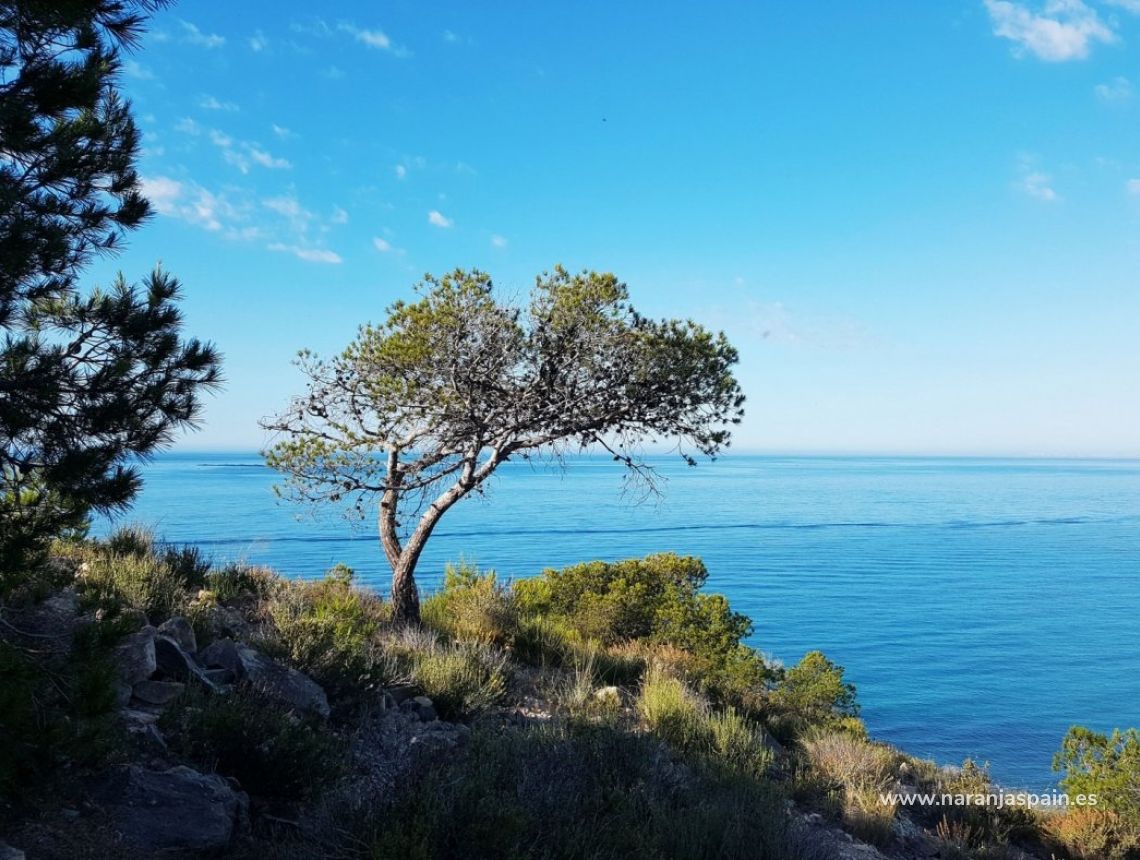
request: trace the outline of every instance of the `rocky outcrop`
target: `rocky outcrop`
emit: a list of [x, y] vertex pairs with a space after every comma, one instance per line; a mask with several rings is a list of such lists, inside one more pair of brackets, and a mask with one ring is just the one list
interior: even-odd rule
[[326, 694], [318, 684], [302, 672], [283, 665], [250, 647], [236, 643], [229, 639], [221, 639], [204, 648], [198, 658], [207, 669], [218, 669], [231, 671], [237, 680], [247, 682], [269, 698], [276, 700], [292, 709], [325, 717], [329, 716], [330, 710]]
[[106, 775], [94, 795], [125, 844], [149, 856], [183, 853], [192, 857], [219, 851], [230, 845], [246, 821], [249, 798], [235, 790], [220, 776], [202, 774], [188, 767], [176, 767], [163, 771], [152, 771], [133, 765], [119, 768]]
[[186, 618], [179, 616], [174, 616], [159, 626], [158, 633], [163, 635], [174, 641], [183, 652], [195, 653], [198, 649], [194, 628]]
[[155, 639], [157, 631], [153, 627], [147, 626], [127, 637], [114, 651], [114, 661], [121, 680], [126, 684], [131, 685], [149, 679], [155, 672], [157, 668], [155, 649]]

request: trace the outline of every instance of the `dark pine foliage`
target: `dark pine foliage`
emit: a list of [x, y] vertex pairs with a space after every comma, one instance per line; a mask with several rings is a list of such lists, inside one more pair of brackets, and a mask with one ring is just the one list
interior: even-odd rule
[[201, 392], [219, 382], [218, 357], [211, 345], [182, 337], [177, 280], [157, 270], [136, 288], [120, 277], [108, 290], [81, 291], [78, 282], [83, 266], [98, 255], [117, 251], [126, 232], [137, 228], [150, 213], [135, 169], [140, 139], [128, 102], [116, 91], [122, 51], [135, 45], [148, 15], [164, 3], [159, 0], [0, 1], [0, 448], [0, 584], [11, 576], [48, 537], [81, 523], [86, 513], [122, 508], [138, 490], [139, 478], [130, 461], [151, 454], [199, 414]]

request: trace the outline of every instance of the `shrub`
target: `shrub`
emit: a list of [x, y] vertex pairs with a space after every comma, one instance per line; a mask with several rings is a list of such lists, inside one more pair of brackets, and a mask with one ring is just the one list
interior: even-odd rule
[[173, 567], [163, 558], [152, 553], [117, 553], [105, 551], [95, 553], [87, 565], [87, 574], [82, 580], [83, 603], [114, 612], [124, 608], [131, 608], [145, 613], [150, 621], [157, 623], [183, 611], [188, 604], [187, 581], [182, 571]]
[[1096, 796], [1096, 814], [1081, 813], [1071, 821], [1060, 825], [1063, 841], [1079, 854], [1115, 858], [1140, 856], [1140, 729], [1113, 730], [1111, 735], [1100, 734], [1078, 725], [1069, 730], [1053, 763], [1054, 770], [1065, 772], [1060, 784], [1071, 797], [1080, 794]]
[[421, 608], [421, 617], [425, 624], [455, 639], [503, 646], [512, 640], [516, 631], [517, 614], [511, 590], [498, 582], [494, 571], [483, 574], [473, 565], [461, 560], [458, 564], [446, 564], [443, 588], [425, 600]]
[[376, 640], [387, 613], [382, 600], [373, 594], [354, 587], [351, 569], [336, 566], [321, 581], [281, 583], [268, 600], [268, 612], [274, 626], [274, 639], [267, 644], [304, 672], [311, 675], [333, 695], [354, 697], [361, 691], [392, 680], [394, 666]]
[[286, 713], [274, 703], [261, 698], [252, 689], [242, 688], [229, 695], [207, 695], [192, 687], [163, 714], [160, 722], [172, 750], [188, 758], [199, 766], [237, 779], [244, 790], [256, 795], [292, 799], [307, 797], [332, 781], [342, 772], [344, 761], [342, 745], [322, 726]]
[[520, 611], [528, 617], [553, 618], [576, 633], [581, 640], [594, 640], [607, 648], [636, 640], [682, 649], [692, 656], [693, 670], [689, 680], [718, 696], [739, 696], [762, 685], [769, 673], [760, 655], [740, 641], [752, 633], [748, 617], [732, 611], [723, 596], [699, 593], [709, 574], [700, 559], [667, 553], [611, 563], [596, 561], [556, 570], [547, 569], [538, 577], [517, 582], [514, 587]]
[[729, 774], [698, 772], [680, 783], [661, 768], [654, 742], [645, 736], [621, 732], [610, 726], [557, 724], [521, 730], [477, 730], [467, 754], [460, 759], [440, 762], [408, 786], [408, 792], [393, 809], [373, 821], [372, 856], [379, 858], [490, 858], [494, 857], [591, 858], [736, 858], [788, 860], [805, 856], [790, 829], [780, 794], [768, 783]]
[[862, 724], [854, 721], [858, 714], [855, 686], [844, 681], [844, 668], [829, 661], [820, 651], [813, 651], [806, 654], [797, 665], [787, 670], [769, 698], [770, 705], [775, 709], [775, 717], [791, 727], [791, 734], [801, 734], [811, 726], [844, 727], [854, 729], [856, 734], [863, 734]]
[[1117, 813], [1088, 807], [1073, 807], [1068, 810], [1044, 817], [1044, 830], [1063, 846], [1073, 860], [1132, 860], [1140, 855], [1140, 833]]
[[809, 770], [809, 779], [818, 780], [824, 791], [836, 794], [840, 814], [848, 827], [861, 839], [882, 846], [889, 840], [892, 826], [896, 813], [896, 803], [883, 803], [882, 795], [893, 788], [898, 760], [897, 753], [883, 745], [872, 743], [848, 732], [817, 728], [801, 741]]
[[249, 599], [262, 600], [270, 598], [282, 584], [282, 580], [272, 571], [266, 568], [237, 563], [229, 563], [221, 568], [207, 573], [204, 577], [203, 587], [208, 591], [218, 603], [226, 604], [239, 600]]

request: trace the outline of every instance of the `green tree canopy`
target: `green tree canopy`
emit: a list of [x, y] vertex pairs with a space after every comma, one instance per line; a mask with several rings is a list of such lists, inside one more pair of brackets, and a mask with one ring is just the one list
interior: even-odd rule
[[413, 575], [420, 553], [442, 515], [460, 499], [480, 489], [498, 466], [512, 457], [553, 456], [596, 446], [608, 452], [645, 488], [654, 489], [656, 474], [640, 454], [644, 442], [669, 439], [690, 464], [697, 455], [714, 456], [729, 443], [731, 426], [741, 420], [744, 398], [731, 371], [738, 355], [722, 334], [714, 334], [690, 321], [645, 319], [630, 306], [627, 287], [613, 275], [593, 272], [571, 274], [560, 267], [538, 278], [525, 308], [498, 299], [489, 276], [479, 271], [455, 271], [441, 278], [426, 277], [417, 302], [393, 304], [384, 324], [365, 325], [343, 353], [327, 361], [304, 351], [298, 363], [308, 379], [307, 390], [264, 427], [281, 435], [266, 460], [286, 475], [284, 493], [306, 502], [349, 502], [363, 515], [378, 498], [380, 540], [393, 572], [392, 596], [398, 618], [418, 619], [418, 598]]
[[210, 345], [182, 339], [177, 280], [156, 269], [138, 289], [120, 277], [109, 289], [81, 293], [78, 283], [84, 265], [97, 255], [117, 251], [126, 232], [139, 226], [149, 214], [135, 167], [141, 140], [128, 104], [117, 92], [122, 50], [135, 45], [148, 15], [164, 3], [153, 0], [80, 0], [76, 2], [0, 2], [0, 344], [0, 581], [27, 563], [26, 556], [55, 531], [76, 525], [90, 510], [110, 511], [128, 504], [140, 484], [132, 459], [150, 454], [198, 416], [200, 392], [218, 383], [218, 357]]

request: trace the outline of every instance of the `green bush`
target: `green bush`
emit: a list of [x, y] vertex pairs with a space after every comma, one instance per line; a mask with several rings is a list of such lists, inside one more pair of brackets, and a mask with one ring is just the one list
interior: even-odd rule
[[282, 582], [268, 600], [268, 613], [274, 624], [273, 639], [264, 644], [318, 681], [333, 696], [354, 697], [361, 692], [392, 680], [393, 664], [377, 641], [377, 635], [389, 612], [378, 595], [354, 587], [352, 570], [338, 565], [323, 580], [315, 582]]
[[571, 629], [582, 639], [609, 647], [638, 640], [680, 648], [693, 657], [691, 681], [719, 696], [736, 697], [760, 689], [770, 674], [759, 654], [741, 643], [752, 632], [749, 618], [733, 611], [722, 596], [699, 593], [709, 574], [700, 559], [667, 553], [611, 563], [598, 561], [576, 565], [559, 570], [547, 569], [538, 577], [517, 582], [514, 587], [520, 611], [527, 617], [552, 618]]
[[188, 584], [182, 572], [155, 554], [97, 552], [87, 563], [87, 571], [81, 586], [81, 595], [85, 605], [115, 612], [128, 608], [144, 612], [152, 623], [159, 623], [172, 615], [182, 613], [189, 603]]
[[281, 579], [269, 569], [238, 563], [229, 563], [217, 570], [210, 571], [203, 577], [204, 581], [203, 588], [209, 592], [218, 603], [225, 604], [244, 599], [262, 600], [268, 599], [282, 583]]
[[372, 857], [404, 860], [468, 858], [585, 858], [699, 860], [718, 858], [760, 860], [791, 860], [808, 856], [791, 832], [780, 793], [765, 781], [714, 771], [697, 770], [681, 781], [661, 758], [652, 739], [604, 725], [558, 724], [520, 730], [476, 730], [470, 749], [461, 758], [440, 762], [414, 781], [396, 806], [373, 821]]
[[446, 564], [443, 588], [425, 600], [421, 607], [422, 620], [428, 626], [454, 639], [504, 646], [515, 637], [517, 622], [517, 614], [511, 589], [498, 582], [494, 571], [482, 575], [474, 565], [461, 560], [458, 564]]
[[857, 735], [866, 734], [859, 720], [855, 686], [844, 681], [844, 669], [830, 661], [818, 650], [806, 654], [797, 665], [787, 670], [769, 697], [769, 704], [774, 710], [773, 723], [787, 728], [785, 736], [805, 733], [811, 726], [826, 726], [833, 729], [846, 729]]
[[171, 749], [203, 768], [236, 778], [244, 790], [259, 796], [292, 799], [308, 797], [333, 781], [342, 773], [345, 763], [343, 746], [324, 726], [309, 720], [300, 720], [283, 710], [275, 703], [261, 698], [254, 690], [242, 687], [230, 695], [209, 695], [190, 687], [161, 717], [160, 723]]
[[1094, 847], [1103, 856], [1111, 859], [1140, 857], [1140, 729], [1115, 730], [1109, 735], [1095, 732], [1084, 727], [1074, 726], [1067, 733], [1053, 763], [1054, 770], [1064, 772], [1060, 783], [1071, 799], [1080, 794], [1096, 796], [1095, 814], [1082, 816], [1083, 827], [1068, 826], [1065, 831], [1069, 843], [1079, 851], [1088, 852]]

